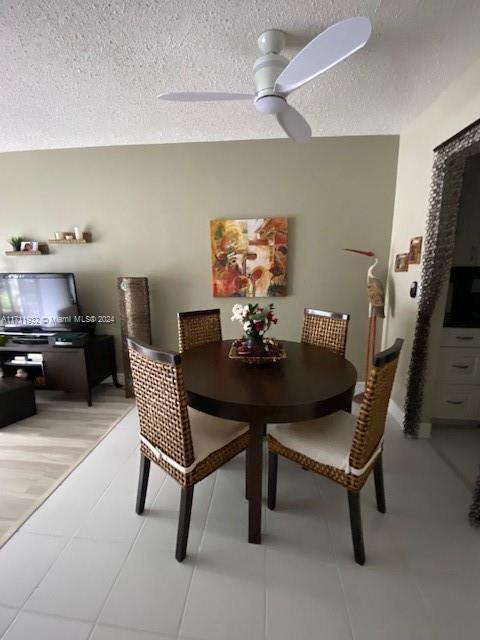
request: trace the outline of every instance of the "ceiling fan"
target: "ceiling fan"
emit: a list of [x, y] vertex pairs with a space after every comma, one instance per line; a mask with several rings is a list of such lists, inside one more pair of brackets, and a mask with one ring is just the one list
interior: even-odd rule
[[258, 40], [259, 49], [263, 55], [256, 60], [253, 66], [255, 89], [255, 94], [211, 92], [180, 92], [164, 93], [157, 96], [163, 100], [185, 102], [243, 100], [253, 100], [256, 110], [264, 114], [274, 114], [279, 124], [290, 138], [297, 142], [305, 142], [311, 138], [311, 128], [301, 114], [286, 102], [289, 94], [340, 62], [363, 47], [369, 39], [372, 31], [370, 20], [365, 17], [354, 17], [335, 23], [313, 39], [290, 61], [280, 54], [285, 45], [285, 34], [279, 30], [268, 30], [261, 34]]

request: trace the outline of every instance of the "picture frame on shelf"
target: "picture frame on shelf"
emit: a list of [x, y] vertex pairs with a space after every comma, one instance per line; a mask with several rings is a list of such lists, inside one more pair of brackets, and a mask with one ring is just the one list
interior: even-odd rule
[[33, 241], [27, 240], [29, 241], [22, 241], [20, 247], [20, 251], [25, 252], [32, 252], [37, 251], [39, 250], [38, 243], [37, 241]]

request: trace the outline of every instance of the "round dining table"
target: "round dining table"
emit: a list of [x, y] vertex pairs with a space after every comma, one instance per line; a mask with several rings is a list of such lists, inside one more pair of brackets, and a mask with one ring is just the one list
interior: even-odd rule
[[274, 363], [256, 365], [229, 358], [231, 340], [200, 345], [182, 353], [182, 365], [188, 405], [200, 411], [222, 418], [249, 423], [250, 431], [246, 468], [247, 495], [249, 503], [249, 542], [259, 544], [261, 540], [262, 482], [262, 445], [266, 425], [270, 423], [286, 423], [311, 420], [341, 410], [350, 411], [357, 377], [356, 369], [347, 359], [324, 348], [303, 343], [282, 341], [287, 357]]

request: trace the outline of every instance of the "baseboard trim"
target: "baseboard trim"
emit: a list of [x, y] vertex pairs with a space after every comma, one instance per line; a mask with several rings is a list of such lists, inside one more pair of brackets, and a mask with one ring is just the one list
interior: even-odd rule
[[423, 423], [420, 423], [417, 435], [417, 438], [422, 439], [427, 439], [431, 437], [432, 425], [431, 423], [421, 422]]
[[[394, 400], [390, 399], [389, 404], [389, 412], [392, 417], [398, 422], [402, 429], [404, 424], [405, 419], [405, 415], [404, 410], [400, 408]], [[427, 439], [431, 437], [431, 431], [432, 427], [431, 423], [421, 422], [419, 426], [417, 434], [417, 438], [422, 439]]]
[[397, 421], [403, 429], [403, 426], [405, 415], [403, 410], [398, 405], [394, 400], [390, 399], [389, 404], [389, 412], [392, 417]]

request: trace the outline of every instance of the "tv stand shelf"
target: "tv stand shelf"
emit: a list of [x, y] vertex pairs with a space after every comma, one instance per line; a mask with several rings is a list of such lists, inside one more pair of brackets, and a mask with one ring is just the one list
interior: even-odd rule
[[117, 378], [114, 344], [113, 336], [106, 335], [90, 336], [89, 340], [83, 347], [59, 347], [44, 343], [36, 344], [19, 344], [10, 340], [4, 345], [0, 347], [0, 365], [4, 370], [4, 376], [14, 375], [14, 368], [24, 368], [34, 376], [36, 361], [12, 363], [14, 355], [32, 353], [40, 353], [43, 357], [44, 384], [38, 384], [38, 388], [64, 391], [68, 393], [77, 393], [82, 395], [90, 407], [92, 403], [92, 389], [111, 375], [114, 386], [120, 387]]
[[20, 361], [9, 360], [4, 362], [3, 361], [2, 366], [16, 366], [17, 368], [30, 367], [34, 366], [41, 367], [43, 366], [43, 362], [29, 361], [22, 362]]

